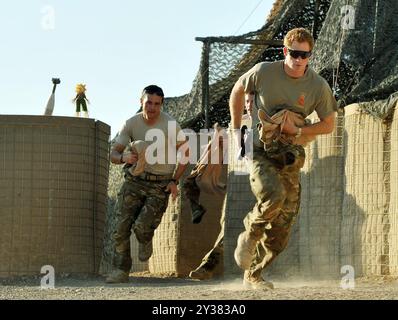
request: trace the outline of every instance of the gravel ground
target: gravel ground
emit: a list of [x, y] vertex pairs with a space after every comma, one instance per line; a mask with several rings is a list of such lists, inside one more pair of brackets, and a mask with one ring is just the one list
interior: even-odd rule
[[129, 283], [113, 285], [105, 284], [103, 277], [81, 277], [64, 275], [55, 279], [55, 289], [40, 289], [40, 277], [26, 277], [0, 280], [0, 300], [22, 300], [38, 299], [43, 300], [90, 300], [94, 299], [103, 300], [231, 300], [273, 300], [288, 299], [311, 300], [329, 299], [334, 300], [357, 300], [368, 299], [375, 300], [398, 300], [398, 282], [397, 278], [356, 279], [355, 289], [341, 289], [339, 281], [301, 281], [296, 279], [284, 280], [273, 279], [275, 289], [271, 291], [248, 290], [243, 288], [241, 278], [219, 280], [199, 281], [170, 277], [155, 276], [143, 273], [131, 273]]

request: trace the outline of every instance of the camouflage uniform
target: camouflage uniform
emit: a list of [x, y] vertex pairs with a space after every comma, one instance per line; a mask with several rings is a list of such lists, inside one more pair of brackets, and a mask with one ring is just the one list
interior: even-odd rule
[[239, 235], [234, 256], [238, 266], [245, 270], [244, 283], [253, 288], [273, 288], [272, 284], [266, 282], [261, 276], [261, 271], [272, 262], [278, 254], [284, 250], [287, 245], [292, 225], [298, 213], [300, 201], [300, 186], [299, 179], [300, 169], [304, 166], [305, 155], [304, 148], [298, 144], [301, 138], [303, 143], [309, 142], [309, 135], [302, 136], [299, 129], [296, 136], [285, 134], [284, 127], [285, 123], [300, 128], [305, 126], [305, 118], [315, 111], [320, 119], [325, 119], [337, 111], [337, 104], [328, 83], [308, 65], [302, 77], [294, 78], [290, 77], [286, 70], [284, 60], [270, 63], [266, 62], [259, 63], [239, 78], [238, 82], [245, 92], [255, 92], [255, 104], [259, 111], [254, 122], [261, 121], [261, 127], [254, 131], [253, 146], [253, 160], [249, 162], [250, 184], [257, 201], [252, 211], [248, 213], [244, 221], [246, 231]]
[[255, 148], [253, 152], [253, 159], [249, 163], [251, 189], [255, 196], [257, 201], [252, 211], [248, 213], [244, 221], [245, 228], [251, 238], [257, 241], [256, 252], [249, 271], [253, 276], [260, 276], [262, 270], [274, 260], [276, 256], [284, 250], [287, 245], [289, 239], [291, 228], [296, 218], [300, 204], [300, 169], [303, 167], [305, 159], [305, 152], [303, 147], [299, 145], [283, 144], [280, 142], [273, 142], [267, 149]]
[[118, 269], [126, 272], [130, 271], [132, 263], [130, 252], [130, 241], [131, 229], [132, 227], [137, 239], [141, 243], [147, 243], [151, 241], [154, 234], [154, 230], [158, 227], [167, 208], [170, 193], [165, 191], [170, 180], [154, 181], [146, 181], [139, 177], [134, 177], [125, 169], [125, 181], [118, 195], [115, 213], [116, 217], [116, 229], [114, 234], [115, 248], [115, 253], [113, 261], [113, 265]]

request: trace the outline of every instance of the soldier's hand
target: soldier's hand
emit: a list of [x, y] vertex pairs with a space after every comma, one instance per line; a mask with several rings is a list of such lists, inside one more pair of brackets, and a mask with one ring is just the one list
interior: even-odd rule
[[299, 128], [289, 121], [286, 121], [282, 129], [282, 132], [289, 135], [296, 135], [298, 133], [299, 129]]
[[245, 156], [246, 151], [245, 148], [245, 140], [244, 142], [245, 136], [246, 135], [242, 134], [242, 129], [232, 129], [232, 138], [236, 147], [237, 153], [237, 157], [236, 155], [237, 160], [242, 160]]
[[178, 189], [176, 184], [172, 181], [167, 185], [166, 190], [166, 192], [170, 192], [172, 197], [172, 199], [174, 202], [177, 197], [178, 193]]
[[136, 163], [138, 160], [138, 155], [135, 153], [128, 152], [123, 154], [123, 160], [125, 163], [132, 164]]

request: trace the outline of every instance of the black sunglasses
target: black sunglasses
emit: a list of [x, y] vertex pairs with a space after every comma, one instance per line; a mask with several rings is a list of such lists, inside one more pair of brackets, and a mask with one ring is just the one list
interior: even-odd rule
[[305, 51], [295, 50], [288, 48], [287, 48], [289, 53], [293, 58], [297, 59], [299, 57], [303, 58], [301, 59], [306, 59], [310, 57], [312, 54], [312, 52], [310, 51]]

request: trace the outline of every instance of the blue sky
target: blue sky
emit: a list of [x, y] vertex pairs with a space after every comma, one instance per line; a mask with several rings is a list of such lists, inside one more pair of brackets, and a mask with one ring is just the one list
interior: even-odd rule
[[113, 137], [125, 120], [133, 115], [139, 108], [139, 98], [142, 88], [149, 84], [159, 84], [164, 90], [166, 96], [178, 96], [189, 92], [199, 66], [202, 44], [193, 39], [198, 36], [224, 36], [237, 35], [259, 29], [264, 23], [274, 1], [270, 0], [154, 0], [150, 1], [126, 0], [107, 1], [103, 0], [18, 0], [8, 1], [2, 0], [0, 6], [0, 95], [1, 99], [0, 110], [1, 114], [20, 114], [39, 115], [43, 113], [52, 88], [51, 77], [61, 77], [61, 83], [57, 88], [54, 116], [74, 116], [74, 106], [71, 101], [75, 95], [74, 89], [76, 84], [81, 82], [87, 85], [87, 96], [91, 102], [89, 106], [90, 116], [111, 125]]

